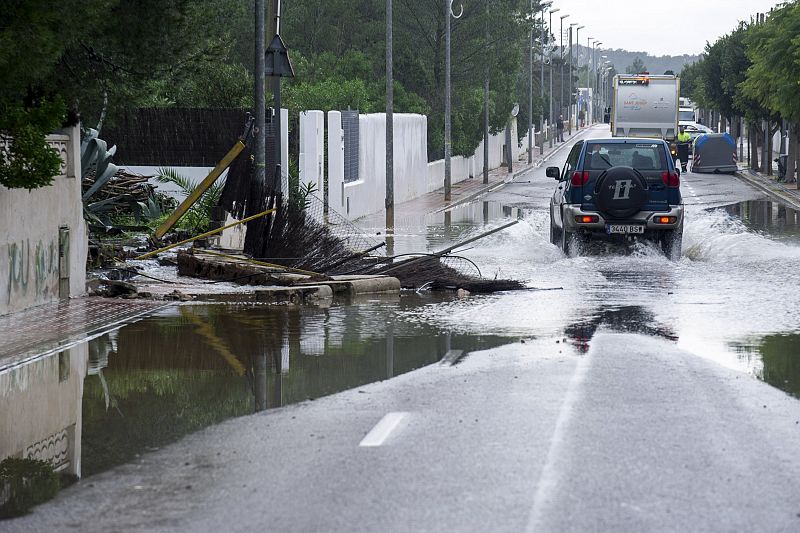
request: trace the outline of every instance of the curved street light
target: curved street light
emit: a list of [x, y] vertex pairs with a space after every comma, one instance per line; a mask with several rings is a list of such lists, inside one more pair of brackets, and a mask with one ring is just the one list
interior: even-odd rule
[[459, 14], [455, 15], [452, 8], [453, 4], [453, 0], [446, 0], [445, 4], [446, 10], [445, 14], [446, 24], [445, 34], [446, 32], [445, 45], [446, 49], [445, 68], [446, 72], [445, 77], [445, 125], [444, 140], [445, 176], [444, 180], [445, 196], [446, 201], [451, 200], [451, 151], [452, 147], [451, 134], [451, 80], [450, 69], [451, 71], [450, 51], [451, 17], [458, 20], [463, 14], [463, 3]]
[[[553, 90], [553, 72], [552, 49], [551, 45], [548, 49], [548, 57], [550, 65], [549, 68], [549, 82], [548, 105], [548, 120], [549, 128], [550, 130], [553, 122], [553, 100], [552, 96]], [[552, 15], [560, 10], [560, 8], [549, 9], [549, 14], [548, 37], [554, 37], [552, 34]], [[550, 141], [549, 145], [552, 149], [552, 135], [548, 134]]]

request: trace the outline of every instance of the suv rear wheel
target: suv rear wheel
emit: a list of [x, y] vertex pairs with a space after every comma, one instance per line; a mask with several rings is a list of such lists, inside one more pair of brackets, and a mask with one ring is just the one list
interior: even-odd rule
[[584, 239], [580, 234], [574, 232], [570, 232], [565, 229], [562, 229], [560, 246], [565, 255], [572, 257], [579, 255], [582, 243]]
[[676, 260], [680, 259], [682, 251], [682, 236], [683, 230], [682, 226], [674, 230], [664, 231], [659, 240], [660, 247], [667, 258], [671, 260]]

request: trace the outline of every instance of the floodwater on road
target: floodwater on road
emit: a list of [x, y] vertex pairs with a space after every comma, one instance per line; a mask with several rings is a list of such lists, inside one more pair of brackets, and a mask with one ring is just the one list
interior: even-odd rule
[[531, 291], [473, 297], [407, 311], [422, 322], [461, 332], [485, 331], [508, 336], [563, 337], [583, 351], [588, 350], [594, 333], [602, 329], [656, 336], [674, 341], [681, 348], [729, 367], [744, 371], [796, 396], [800, 387], [800, 261], [800, 212], [767, 200], [753, 200], [718, 208], [688, 207], [683, 244], [683, 257], [677, 262], [668, 261], [654, 245], [639, 243], [629, 246], [595, 245], [580, 256], [569, 258], [549, 242], [549, 213], [540, 209], [525, 212], [522, 223], [482, 241], [480, 246], [463, 252], [488, 277], [507, 277], [525, 280]]
[[[666, 339], [683, 349], [752, 375], [800, 398], [800, 213], [763, 199], [711, 208], [688, 202], [682, 260], [669, 262], [656, 247], [640, 243], [627, 248], [596, 246], [580, 257], [568, 258], [548, 241], [549, 215], [541, 206], [522, 210], [497, 201], [478, 201], [446, 212], [400, 221], [396, 227], [396, 253], [438, 249], [519, 218], [518, 224], [456, 251], [477, 265], [483, 276], [524, 280], [529, 290], [461, 298], [409, 293], [397, 298], [376, 298], [326, 307], [218, 305], [180, 305], [164, 309], [154, 315], [93, 340], [86, 345], [0, 374], [0, 395], [14, 431], [5, 445], [38, 447], [55, 456], [42, 456], [84, 477], [112, 468], [210, 425], [245, 414], [312, 399], [392, 377], [437, 362], [451, 349], [469, 353], [532, 338], [570, 343], [578, 355], [590, 349], [595, 333], [603, 331], [629, 332]], [[32, 398], [53, 403], [52, 416], [41, 418], [29, 415]]]

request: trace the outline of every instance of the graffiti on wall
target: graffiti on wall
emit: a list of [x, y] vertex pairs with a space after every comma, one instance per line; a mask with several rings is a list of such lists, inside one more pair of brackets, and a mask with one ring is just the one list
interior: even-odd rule
[[0, 267], [4, 258], [7, 262], [5, 270], [1, 267], [0, 272], [6, 270], [5, 289], [6, 303], [10, 305], [18, 298], [37, 303], [42, 303], [59, 298], [59, 251], [57, 239], [40, 240], [33, 246], [29, 238], [20, 241], [11, 243], [7, 247], [7, 254], [0, 253]]

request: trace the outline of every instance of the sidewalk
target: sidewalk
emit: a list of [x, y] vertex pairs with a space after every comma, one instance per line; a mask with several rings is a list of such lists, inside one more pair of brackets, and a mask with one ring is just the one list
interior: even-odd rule
[[766, 176], [756, 171], [744, 168], [735, 174], [740, 179], [780, 201], [786, 202], [794, 208], [800, 211], [800, 190], [798, 190], [796, 183], [782, 183], [777, 181], [777, 176]]
[[86, 297], [32, 308], [0, 317], [0, 372], [42, 356], [65, 350], [79, 343], [84, 342], [167, 305], [163, 302]]

